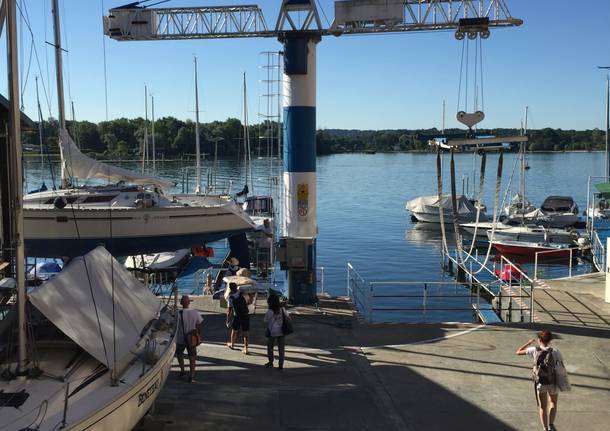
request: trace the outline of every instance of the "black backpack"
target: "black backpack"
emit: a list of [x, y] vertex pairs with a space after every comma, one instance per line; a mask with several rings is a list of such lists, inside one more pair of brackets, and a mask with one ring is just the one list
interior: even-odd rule
[[241, 292], [240, 292], [238, 296], [237, 297], [233, 299], [232, 304], [233, 302], [233, 309], [236, 316], [243, 316], [249, 314], [249, 312], [246, 300]]
[[533, 378], [535, 384], [546, 385], [554, 385], [556, 382], [556, 378], [555, 361], [553, 357], [553, 348], [542, 349], [539, 353], [533, 368]]

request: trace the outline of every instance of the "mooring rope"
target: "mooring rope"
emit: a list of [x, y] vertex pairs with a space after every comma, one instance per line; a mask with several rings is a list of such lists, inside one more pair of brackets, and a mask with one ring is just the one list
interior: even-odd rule
[[471, 255], [476, 243], [476, 239], [480, 217], [481, 210], [483, 197], [484, 185], [485, 174], [486, 164], [486, 152], [483, 151], [481, 155], [481, 161], [480, 174], [479, 178], [480, 180], [479, 187], [479, 191], [476, 203], [477, 211], [476, 210], [475, 228], [471, 244], [469, 249], [468, 254]]
[[[490, 256], [492, 247], [492, 242], [494, 237], [497, 224], [499, 196], [501, 187], [501, 183], [503, 166], [503, 157], [504, 153], [502, 147], [499, 151], [498, 168], [497, 166], [496, 186], [494, 204], [494, 209], [493, 213], [492, 222], [491, 237], [489, 238], [488, 249], [484, 261], [480, 267], [477, 271], [472, 272], [472, 275], [475, 275], [479, 273], [485, 268]], [[506, 197], [506, 193], [502, 203], [502, 208], [504, 205], [504, 200]], [[512, 181], [512, 174], [511, 179]], [[476, 227], [475, 232], [476, 234]], [[514, 169], [513, 172], [514, 175]]]
[[444, 222], [444, 212], [441, 204], [443, 197], [442, 167], [441, 154], [441, 148], [439, 144], [437, 147], [437, 156], [436, 160], [437, 176], [437, 189], [439, 210], [440, 226], [441, 224], [442, 242], [443, 252], [447, 255], [449, 254], [446, 237], [446, 234]]
[[453, 223], [455, 239], [455, 244], [459, 263], [464, 264], [464, 260], [462, 255], [462, 251], [463, 253], [461, 241], [459, 230], [459, 221], [457, 204], [456, 187], [455, 163], [454, 156], [454, 148], [451, 148], [450, 168], [451, 182], [451, 199], [452, 207]]

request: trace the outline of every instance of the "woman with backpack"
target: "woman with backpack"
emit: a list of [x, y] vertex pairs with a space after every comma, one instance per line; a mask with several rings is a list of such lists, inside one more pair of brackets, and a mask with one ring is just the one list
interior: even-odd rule
[[[539, 415], [544, 431], [557, 431], [554, 424], [557, 413], [558, 392], [570, 390], [568, 379], [562, 356], [558, 349], [549, 346], [553, 336], [549, 330], [543, 330], [538, 333], [538, 337], [530, 340], [526, 343], [517, 349], [516, 354], [530, 356], [534, 359], [533, 372], [534, 390], [537, 403], [539, 407]], [[539, 346], [532, 346], [537, 341]]]
[[264, 365], [267, 367], [273, 367], [274, 357], [274, 346], [277, 342], [278, 347], [279, 357], [278, 370], [282, 370], [285, 356], [285, 335], [292, 333], [292, 325], [287, 311], [281, 305], [278, 295], [270, 294], [267, 300], [268, 309], [264, 317], [264, 321], [267, 326], [266, 332], [267, 340], [267, 350], [268, 362]]

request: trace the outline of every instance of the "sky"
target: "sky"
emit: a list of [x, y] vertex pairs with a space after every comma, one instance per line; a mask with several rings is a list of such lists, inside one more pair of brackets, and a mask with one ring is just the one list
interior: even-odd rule
[[[484, 109], [486, 116], [480, 127], [519, 127], [525, 106], [529, 106], [529, 128], [548, 127], [570, 129], [604, 128], [604, 98], [605, 72], [598, 70], [597, 65], [610, 65], [610, 2], [601, 0], [580, 0], [576, 8], [574, 0], [505, 0], [513, 17], [524, 19], [522, 27], [493, 30], [490, 38], [482, 42]], [[443, 99], [446, 103], [446, 127], [457, 126], [458, 96], [462, 42], [456, 40], [451, 31], [363, 36], [326, 37], [317, 46], [317, 128], [372, 129], [407, 129], [441, 127]], [[108, 118], [144, 116], [144, 84], [155, 97], [155, 115], [194, 119], [193, 55], [198, 56], [201, 121], [223, 120], [229, 117], [242, 118], [242, 74], [246, 72], [248, 88], [248, 113], [251, 122], [258, 122], [265, 105], [261, 103], [264, 57], [260, 52], [281, 50], [281, 45], [274, 38], [143, 42], [119, 42], [106, 38]], [[74, 102], [76, 120], [105, 121], [104, 55], [101, 14], [111, 7], [125, 4], [129, 0], [60, 0], [63, 36], [66, 103]], [[44, 42], [53, 40], [50, 0], [18, 0], [28, 15], [40, 64], [40, 69], [34, 55], [30, 58], [32, 39], [25, 24], [20, 31], [21, 78], [25, 113], [37, 119], [34, 77], [39, 75], [43, 116], [57, 116], [53, 48]], [[258, 3], [265, 14], [268, 25], [275, 25], [280, 0], [243, 0], [244, 4]], [[239, 0], [174, 0], [161, 6], [177, 6], [239, 4]], [[333, 14], [333, 1], [319, 0], [318, 4], [330, 20]], [[6, 74], [6, 54], [0, 59], [0, 70]], [[469, 92], [474, 92], [471, 70]], [[0, 90], [6, 95], [6, 80]], [[2, 48], [6, 45], [3, 31]], [[43, 83], [49, 97], [44, 96]]]

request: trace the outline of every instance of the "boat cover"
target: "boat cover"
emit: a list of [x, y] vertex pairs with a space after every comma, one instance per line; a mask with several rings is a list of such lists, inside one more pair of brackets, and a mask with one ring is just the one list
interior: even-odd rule
[[[437, 194], [433, 196], [427, 196], [419, 197], [407, 202], [406, 209], [414, 213], [437, 214], [439, 210], [439, 202]], [[459, 195], [456, 197], [458, 214], [476, 214], [476, 209], [472, 203], [463, 195]], [[452, 200], [450, 195], [443, 195], [440, 204], [443, 209], [444, 214], [452, 214]], [[480, 214], [484, 214], [482, 210]]]
[[[142, 331], [147, 324], [158, 315], [162, 301], [154, 295], [114, 258], [105, 248], [100, 246], [83, 256], [74, 259], [55, 277], [30, 291], [29, 296], [30, 302], [67, 336], [92, 356], [112, 370], [116, 345], [116, 361], [120, 362], [140, 340]], [[117, 337], [113, 341], [113, 331]], [[113, 286], [114, 288], [114, 308], [113, 305]]]
[[568, 196], [548, 196], [544, 201], [541, 206], [541, 210], [545, 212], [554, 212], [558, 213], [563, 212], [572, 212], [575, 206], [573, 198]]
[[65, 129], [59, 131], [60, 138], [59, 143], [62, 156], [62, 170], [66, 173], [65, 177], [70, 177], [79, 178], [84, 180], [91, 179], [105, 180], [111, 182], [118, 182], [123, 181], [128, 183], [144, 185], [156, 185], [164, 189], [168, 189], [174, 186], [174, 182], [152, 177], [141, 175], [132, 171], [98, 161], [91, 158], [83, 154], [76, 145]]

